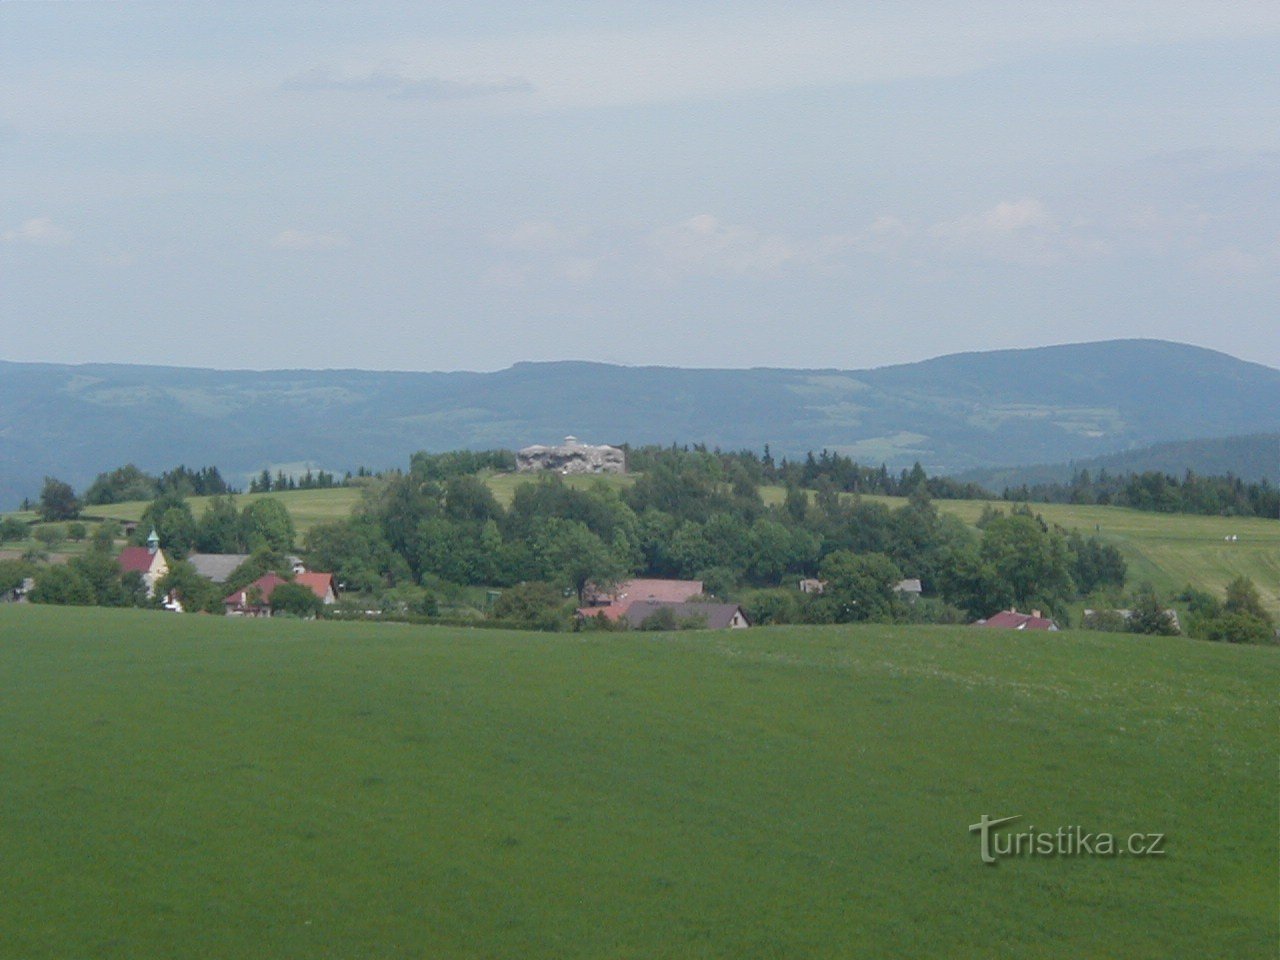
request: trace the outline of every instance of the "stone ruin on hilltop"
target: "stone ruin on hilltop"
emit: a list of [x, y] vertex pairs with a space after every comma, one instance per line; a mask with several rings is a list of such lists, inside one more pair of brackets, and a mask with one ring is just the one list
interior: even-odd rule
[[582, 474], [625, 473], [625, 455], [623, 450], [613, 446], [584, 444], [572, 436], [567, 436], [562, 444], [553, 446], [535, 445], [521, 449], [517, 454], [517, 468], [519, 472], [553, 471], [567, 475]]

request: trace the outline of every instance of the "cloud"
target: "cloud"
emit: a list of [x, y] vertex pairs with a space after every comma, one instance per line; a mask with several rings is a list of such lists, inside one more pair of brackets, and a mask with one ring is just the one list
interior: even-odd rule
[[327, 251], [346, 247], [350, 245], [350, 239], [340, 231], [312, 232], [295, 229], [285, 229], [278, 234], [269, 242], [273, 248], [294, 251]]
[[1053, 219], [1040, 201], [1032, 197], [1014, 201], [1001, 201], [990, 209], [933, 225], [928, 231], [929, 235], [937, 238], [953, 240], [965, 240], [973, 238], [998, 238], [1033, 229], [1052, 229], [1054, 225]]
[[671, 226], [660, 228], [651, 235], [650, 244], [667, 272], [702, 272], [724, 274], [773, 273], [801, 255], [799, 248], [784, 237], [764, 234], [749, 226], [723, 224], [713, 215], [703, 213]]
[[69, 244], [73, 237], [72, 233], [54, 223], [49, 217], [28, 219], [15, 228], [0, 234], [0, 242], [47, 246], [59, 246]]
[[1111, 244], [1091, 232], [1090, 223], [1083, 219], [1064, 222], [1035, 197], [1001, 201], [984, 210], [935, 223], [924, 231], [926, 241], [932, 241], [935, 247], [934, 255], [967, 255], [1013, 263], [1043, 265], [1059, 262], [1068, 257], [1093, 257], [1111, 251]]
[[321, 65], [287, 79], [282, 85], [284, 90], [358, 92], [383, 94], [389, 99], [436, 101], [448, 101], [470, 99], [500, 94], [529, 92], [534, 88], [528, 81], [517, 78], [498, 81], [486, 80], [462, 81], [429, 76], [415, 77], [395, 69], [381, 68], [356, 72], [347, 72]]
[[527, 253], [559, 251], [574, 245], [581, 239], [581, 232], [567, 229], [549, 221], [525, 221], [508, 230], [496, 232], [490, 236], [490, 241], [497, 247]]

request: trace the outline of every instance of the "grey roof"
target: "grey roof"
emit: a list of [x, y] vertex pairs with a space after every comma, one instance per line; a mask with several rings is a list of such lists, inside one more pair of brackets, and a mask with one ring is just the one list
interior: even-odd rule
[[629, 605], [624, 616], [633, 627], [638, 627], [651, 615], [663, 609], [670, 609], [674, 614], [677, 622], [693, 619], [704, 620], [708, 629], [723, 629], [729, 627], [735, 615], [741, 612], [740, 606], [736, 604], [724, 604], [693, 602], [678, 603], [649, 601], [636, 601]]
[[249, 558], [250, 554], [213, 554], [191, 553], [186, 560], [194, 567], [199, 575], [217, 583], [224, 583], [235, 569]]
[[902, 579], [894, 588], [895, 591], [909, 593], [922, 593], [922, 584], [920, 579], [916, 578]]

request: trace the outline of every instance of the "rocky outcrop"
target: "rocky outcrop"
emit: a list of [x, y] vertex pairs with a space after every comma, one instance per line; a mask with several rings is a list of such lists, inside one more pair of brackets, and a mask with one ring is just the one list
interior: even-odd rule
[[534, 445], [521, 449], [517, 454], [517, 467], [520, 472], [551, 471], [567, 475], [582, 474], [625, 473], [625, 453], [620, 449], [612, 446], [583, 444], [570, 435], [561, 445], [550, 446]]

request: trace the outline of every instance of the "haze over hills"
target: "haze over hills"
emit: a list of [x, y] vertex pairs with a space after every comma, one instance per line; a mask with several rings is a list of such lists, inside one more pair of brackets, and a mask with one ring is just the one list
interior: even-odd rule
[[1156, 340], [1121, 340], [1030, 349], [957, 354], [921, 362], [867, 370], [699, 369], [618, 366], [585, 362], [522, 363], [498, 372], [407, 373], [342, 370], [229, 371], [124, 365], [0, 364], [0, 504], [37, 494], [42, 476], [54, 474], [80, 488], [99, 472], [130, 461], [147, 470], [216, 463], [234, 483], [266, 466], [305, 463], [331, 470], [404, 465], [412, 451], [521, 446], [574, 434], [590, 442], [691, 443], [760, 449], [767, 442], [776, 456], [826, 448], [897, 469], [919, 460], [931, 473], [1075, 460], [1166, 441], [1280, 430], [1280, 370], [1201, 348]]

